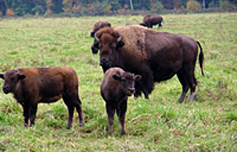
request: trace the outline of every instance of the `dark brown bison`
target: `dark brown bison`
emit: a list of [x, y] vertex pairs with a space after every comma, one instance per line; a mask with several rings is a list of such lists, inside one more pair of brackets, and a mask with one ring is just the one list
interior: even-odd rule
[[189, 100], [193, 100], [197, 82], [194, 75], [194, 71], [198, 53], [198, 46], [200, 47], [199, 62], [203, 76], [203, 66], [204, 55], [200, 43], [182, 34], [175, 34], [164, 32], [158, 32], [154, 30], [148, 29], [141, 26], [129, 25], [131, 26], [125, 26], [114, 28], [105, 28], [98, 31], [95, 35], [95, 40], [101, 44], [100, 53], [100, 64], [103, 68], [104, 72], [110, 68], [115, 66], [120, 67], [126, 71], [141, 75], [142, 77], [141, 83], [136, 83], [135, 87], [136, 89], [135, 97], [141, 96], [141, 90], [144, 94], [146, 99], [150, 97], [148, 96], [152, 91], [154, 86], [154, 82], [158, 82], [171, 79], [176, 73], [183, 88], [183, 92], [179, 99], [180, 104], [183, 101], [188, 90], [191, 89], [191, 92]]
[[150, 28], [154, 27], [153, 26], [158, 24], [159, 26], [158, 25], [159, 28], [162, 27], [161, 21], [162, 23], [163, 19], [161, 16], [151, 15], [148, 15], [144, 16], [142, 24], [141, 22], [140, 25]]
[[4, 74], [0, 74], [0, 78], [4, 79], [4, 84], [2, 88], [5, 94], [13, 93], [15, 99], [21, 104], [23, 108], [24, 124], [27, 128], [28, 124], [28, 119], [30, 119], [30, 126], [34, 125], [38, 104], [39, 103], [48, 103], [55, 102], [61, 98], [63, 98], [64, 102], [67, 106], [69, 115], [67, 127], [69, 129], [72, 125], [73, 116], [74, 108], [75, 106], [78, 113], [80, 122], [78, 126], [83, 126], [83, 118], [82, 114], [81, 101], [78, 95], [78, 78], [76, 73], [73, 69], [66, 67], [54, 67], [52, 68], [24, 68], [16, 70], [9, 70]]
[[[95, 23], [93, 27], [93, 31], [91, 32], [90, 36], [94, 38], [94, 34], [100, 29], [106, 27], [111, 27], [111, 24], [108, 22], [103, 21], [99, 21]], [[91, 47], [92, 53], [95, 54], [98, 52], [100, 45], [99, 47], [99, 43], [97, 43], [94, 41], [93, 45]]]
[[135, 75], [129, 72], [126, 72], [120, 68], [116, 67], [107, 70], [104, 76], [104, 78], [101, 85], [101, 94], [106, 103], [106, 108], [108, 116], [109, 126], [109, 134], [113, 134], [112, 129], [114, 121], [114, 115], [116, 110], [116, 112], [122, 127], [121, 131], [121, 135], [125, 135], [125, 131], [124, 126], [125, 118], [127, 107], [127, 102], [128, 96], [131, 96], [135, 91], [134, 84], [135, 86], [135, 81], [139, 81], [142, 77], [139, 75]]

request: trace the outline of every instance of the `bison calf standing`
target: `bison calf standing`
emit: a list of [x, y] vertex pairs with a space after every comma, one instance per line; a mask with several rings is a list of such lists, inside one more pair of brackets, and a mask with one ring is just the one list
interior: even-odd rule
[[107, 70], [104, 76], [104, 78], [101, 85], [101, 94], [106, 103], [106, 108], [108, 116], [109, 126], [109, 134], [112, 134], [112, 128], [114, 121], [114, 115], [116, 110], [116, 112], [122, 127], [121, 131], [121, 135], [125, 135], [124, 125], [127, 106], [127, 102], [128, 96], [131, 96], [135, 91], [134, 84], [135, 86], [135, 81], [139, 81], [142, 77], [139, 75], [135, 75], [129, 72], [126, 72], [120, 68], [115, 67], [108, 70]]
[[24, 68], [16, 70], [9, 70], [4, 74], [0, 74], [0, 78], [4, 79], [4, 84], [2, 88], [5, 94], [13, 93], [15, 99], [21, 104], [23, 108], [24, 124], [27, 128], [28, 124], [28, 119], [30, 119], [30, 126], [34, 125], [34, 122], [36, 115], [38, 103], [48, 103], [55, 102], [61, 98], [63, 98], [64, 102], [67, 106], [69, 115], [67, 127], [69, 129], [72, 125], [73, 116], [74, 108], [75, 106], [78, 113], [80, 122], [78, 126], [83, 126], [83, 119], [81, 106], [81, 102], [78, 95], [78, 78], [76, 73], [73, 69], [65, 67], [55, 67], [51, 68]]

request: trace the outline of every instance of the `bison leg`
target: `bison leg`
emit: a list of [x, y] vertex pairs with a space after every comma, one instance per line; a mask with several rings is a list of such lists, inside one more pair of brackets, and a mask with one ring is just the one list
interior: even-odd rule
[[32, 105], [30, 111], [30, 127], [32, 127], [34, 125], [37, 111], [38, 105], [36, 104], [37, 105]]
[[177, 74], [179, 80], [182, 85], [182, 93], [178, 101], [180, 103], [182, 103], [184, 99], [189, 88], [189, 86], [185, 76], [183, 72], [181, 71], [180, 70]]
[[24, 126], [27, 127], [28, 125], [29, 114], [29, 110], [28, 105], [24, 105], [23, 108], [24, 124]]
[[114, 119], [115, 109], [111, 108], [107, 102], [106, 104], [106, 108], [108, 117], [109, 125], [109, 134], [113, 135], [111, 134], [113, 134], [112, 128], [113, 128]]
[[78, 96], [76, 100], [77, 102], [75, 104], [76, 109], [78, 113], [79, 119], [79, 127], [83, 127], [84, 126], [83, 119], [82, 110], [81, 105], [81, 101], [79, 97]]
[[194, 68], [189, 66], [188, 68], [185, 68], [185, 71], [186, 79], [190, 87], [191, 91], [189, 99], [189, 101], [193, 101], [196, 88], [196, 84], [197, 84], [196, 80], [194, 76]]
[[141, 86], [140, 82], [136, 82], [135, 85], [135, 90], [134, 97], [137, 98], [141, 96]]
[[148, 99], [149, 99], [149, 95], [152, 91], [154, 87], [154, 79], [153, 75], [151, 71], [149, 72], [148, 70], [148, 72], [142, 75], [141, 85], [141, 89], [144, 94], [145, 98]]
[[125, 132], [125, 127], [124, 126], [126, 113], [127, 107], [127, 100], [124, 100], [120, 106], [119, 110], [117, 110], [117, 115], [119, 118], [119, 119], [121, 126], [121, 134], [123, 137], [126, 133]]
[[158, 28], [161, 28], [162, 26], [160, 21]]
[[66, 128], [69, 129], [72, 127], [73, 114], [74, 110], [74, 105], [72, 101], [71, 101], [69, 97], [64, 96], [63, 99], [68, 109], [68, 115], [69, 113], [68, 122]]

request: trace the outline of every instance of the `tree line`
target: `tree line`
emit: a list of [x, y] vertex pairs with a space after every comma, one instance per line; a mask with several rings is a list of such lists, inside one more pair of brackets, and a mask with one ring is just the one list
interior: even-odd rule
[[[195, 6], [194, 8], [198, 9], [219, 8], [221, 6], [230, 5], [236, 8], [237, 0], [0, 0], [0, 16], [23, 16], [27, 14], [34, 15], [45, 15], [65, 13], [72, 13], [82, 15], [97, 15], [118, 14], [122, 14], [127, 12], [140, 11], [145, 11], [160, 12], [163, 10], [185, 10], [187, 7], [187, 3], [191, 4]], [[187, 8], [193, 8], [192, 6]]]

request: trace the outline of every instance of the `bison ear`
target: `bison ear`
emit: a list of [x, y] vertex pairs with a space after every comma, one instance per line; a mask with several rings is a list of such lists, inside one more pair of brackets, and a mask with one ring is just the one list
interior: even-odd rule
[[115, 80], [121, 80], [121, 77], [115, 74], [112, 76]]
[[117, 49], [122, 48], [124, 46], [124, 42], [121, 41], [117, 43], [116, 48]]
[[123, 37], [120, 35], [117, 39], [116, 49], [118, 49], [124, 46], [124, 42], [122, 41]]
[[4, 74], [0, 74], [0, 79], [1, 77], [4, 81]]
[[18, 76], [19, 80], [21, 79], [25, 79], [23, 78], [27, 77], [23, 74], [19, 74]]
[[140, 81], [142, 77], [141, 75], [135, 75], [135, 81]]

